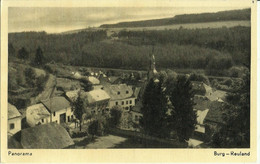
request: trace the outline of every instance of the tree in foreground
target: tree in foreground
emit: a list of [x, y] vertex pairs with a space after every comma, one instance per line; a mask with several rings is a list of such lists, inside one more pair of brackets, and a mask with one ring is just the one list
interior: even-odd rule
[[194, 95], [192, 90], [192, 86], [190, 80], [185, 76], [178, 76], [176, 84], [170, 96], [170, 100], [173, 106], [173, 110], [172, 110], [170, 119], [172, 124], [173, 129], [176, 130], [179, 140], [182, 142], [189, 139], [192, 135], [194, 131], [196, 123], [196, 114], [194, 110], [193, 109], [194, 102], [193, 101], [193, 97]]
[[159, 82], [155, 82], [152, 78], [147, 85], [147, 86], [144, 93], [143, 100], [143, 106], [141, 109], [141, 111], [143, 115], [140, 120], [140, 124], [146, 134], [151, 135], [157, 137], [167, 137], [169, 133], [167, 121], [167, 114], [166, 116], [167, 108], [167, 100], [165, 95], [162, 89], [162, 84], [161, 79]]
[[122, 115], [122, 108], [121, 110], [119, 106], [115, 106], [110, 110], [110, 114], [111, 116], [109, 120], [109, 123], [111, 127], [117, 127], [120, 123], [120, 119]]
[[73, 104], [74, 112], [75, 117], [79, 120], [80, 124], [79, 122], [80, 126], [80, 132], [81, 130], [82, 118], [84, 111], [84, 103], [81, 97], [79, 95], [75, 103]]
[[223, 114], [223, 120], [225, 120], [221, 126], [220, 127], [219, 131], [213, 136], [212, 147], [225, 148], [249, 148], [250, 146], [250, 72], [246, 73], [243, 79], [243, 84], [235, 91], [227, 96], [227, 104], [224, 108], [228, 111], [227, 112]]

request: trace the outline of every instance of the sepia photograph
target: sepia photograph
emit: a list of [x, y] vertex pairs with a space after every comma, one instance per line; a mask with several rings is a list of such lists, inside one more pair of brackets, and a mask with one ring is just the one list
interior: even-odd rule
[[[252, 106], [251, 101], [252, 87], [251, 83], [252, 69], [251, 39], [252, 29], [252, 10], [251, 4], [235, 6], [154, 6], [81, 6], [74, 7], [44, 6], [8, 6], [7, 30], [7, 91], [7, 121], [6, 134], [7, 149], [13, 150], [50, 149], [105, 149], [134, 150], [139, 149], [146, 150], [161, 150], [204, 149], [209, 150], [216, 148], [212, 157], [229, 156], [250, 157], [253, 152], [247, 151], [235, 151], [240, 149], [249, 150], [252, 146], [252, 122]], [[14, 151], [8, 151], [8, 156], [17, 155]], [[230, 153], [223, 153], [217, 149], [226, 149]]]
[[78, 149], [99, 148], [186, 148], [190, 147], [203, 148], [250, 148], [250, 14], [250, 8], [235, 9], [221, 8], [69, 8], [20, 8], [11, 7], [8, 12], [8, 127], [8, 147], [32, 149], [44, 148], [49, 149], [74, 148]]

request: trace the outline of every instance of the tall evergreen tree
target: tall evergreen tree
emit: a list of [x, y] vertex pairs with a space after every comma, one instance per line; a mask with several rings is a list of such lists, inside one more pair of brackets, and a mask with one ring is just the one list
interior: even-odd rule
[[79, 95], [76, 101], [73, 105], [74, 109], [74, 113], [75, 117], [79, 120], [80, 124], [80, 132], [81, 130], [82, 118], [84, 111], [83, 112], [84, 108], [84, 103], [81, 97], [79, 96], [81, 95]]
[[250, 146], [250, 73], [248, 72], [244, 76], [242, 85], [235, 91], [227, 96], [227, 104], [225, 107], [226, 111], [223, 115], [223, 120], [225, 120], [221, 126], [219, 130], [213, 137], [212, 147], [229, 148], [249, 148]]
[[44, 61], [43, 57], [44, 58], [42, 49], [39, 47], [38, 47], [36, 51], [35, 58], [34, 62], [35, 60], [35, 64], [40, 65], [44, 64], [43, 63], [43, 59]]
[[185, 76], [178, 76], [176, 84], [170, 96], [170, 100], [173, 106], [173, 109], [171, 113], [171, 120], [173, 127], [174, 130], [176, 130], [179, 140], [183, 142], [184, 141], [189, 139], [192, 135], [195, 128], [196, 120], [196, 114], [194, 110], [193, 112], [193, 106], [194, 104], [193, 99], [194, 95], [192, 90], [192, 86], [190, 80]]
[[167, 119], [166, 111], [167, 113], [167, 100], [165, 95], [163, 91], [162, 90], [162, 82], [156, 82], [155, 83], [153, 79], [151, 79], [148, 84], [145, 90], [143, 98], [143, 106], [141, 109], [141, 111], [143, 115], [140, 120], [140, 124], [145, 132], [146, 134], [158, 137], [166, 137], [169, 133], [168, 129], [166, 128], [168, 127], [166, 117]]

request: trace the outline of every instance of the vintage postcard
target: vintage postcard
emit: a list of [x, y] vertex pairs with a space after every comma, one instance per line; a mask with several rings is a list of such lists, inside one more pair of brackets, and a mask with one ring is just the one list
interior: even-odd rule
[[184, 0], [120, 0], [82, 1], [61, 0], [49, 1], [31, 0], [27, 1], [3, 0], [1, 4], [1, 162], [64, 162], [68, 163], [89, 162], [158, 162], [162, 163], [185, 162], [257, 162], [257, 144], [256, 69], [257, 65], [256, 44], [256, 2], [240, 0], [202, 0]]

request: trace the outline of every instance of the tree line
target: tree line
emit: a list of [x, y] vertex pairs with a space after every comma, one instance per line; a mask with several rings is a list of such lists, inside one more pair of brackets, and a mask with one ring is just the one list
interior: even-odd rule
[[137, 21], [129, 22], [123, 22], [115, 24], [105, 24], [100, 26], [100, 27], [107, 28], [113, 28], [142, 27], [162, 26], [167, 25], [180, 24], [191, 23], [212, 22], [222, 21], [239, 20], [250, 20], [251, 14], [251, 10], [249, 9], [244, 9], [242, 10], [238, 10], [222, 11], [215, 13], [210, 13], [192, 14], [188, 14], [176, 15], [175, 17], [171, 18], [156, 19], [150, 20]]

